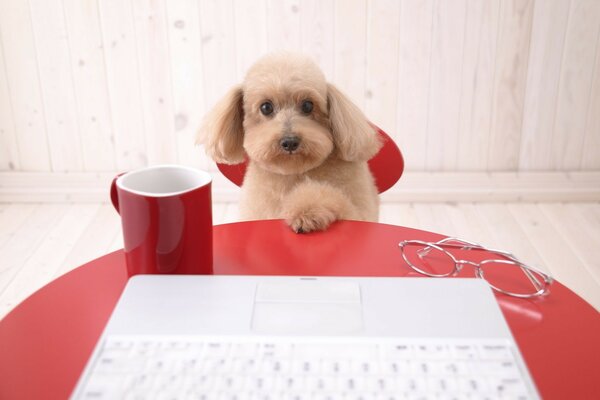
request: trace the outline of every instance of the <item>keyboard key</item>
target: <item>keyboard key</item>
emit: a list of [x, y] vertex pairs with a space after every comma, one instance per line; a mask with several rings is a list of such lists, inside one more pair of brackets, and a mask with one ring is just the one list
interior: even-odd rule
[[414, 351], [416, 358], [421, 359], [443, 359], [448, 358], [449, 354], [448, 355], [449, 351], [446, 345], [438, 344], [421, 344], [414, 347]]
[[285, 374], [291, 372], [291, 364], [289, 360], [284, 358], [269, 358], [262, 361], [260, 367], [260, 372], [264, 374]]
[[234, 373], [245, 374], [249, 374], [258, 373], [261, 368], [261, 364], [256, 359], [250, 358], [236, 358], [231, 360], [231, 372]]
[[383, 372], [390, 374], [400, 374], [404, 375], [410, 373], [412, 367], [411, 362], [404, 360], [398, 360], [394, 361], [388, 361], [384, 363], [383, 368]]
[[253, 358], [257, 356], [259, 345], [256, 343], [237, 343], [232, 346], [232, 353], [235, 357], [244, 358]]
[[221, 392], [216, 396], [217, 400], [246, 400], [246, 396], [242, 394], [233, 393], [229, 392]]
[[473, 393], [485, 393], [489, 391], [489, 386], [486, 379], [482, 377], [475, 376], [467, 378], [459, 378], [457, 379], [459, 391], [470, 394]]
[[399, 392], [425, 392], [427, 388], [426, 386], [426, 382], [425, 378], [418, 376], [400, 376], [395, 379], [395, 386]]
[[283, 400], [312, 400], [312, 396], [310, 393], [304, 392], [300, 392], [296, 393], [284, 393], [281, 398]]
[[347, 393], [352, 393], [361, 392], [366, 390], [366, 381], [365, 377], [361, 376], [349, 376], [341, 379], [340, 388], [343, 391]]
[[347, 359], [324, 359], [321, 364], [322, 369], [322, 373], [327, 374], [332, 374], [337, 375], [350, 373], [351, 369], [351, 361]]
[[134, 345], [134, 341], [121, 338], [107, 338], [104, 343], [103, 349], [106, 350], [130, 350], [132, 349]]
[[474, 345], [469, 345], [462, 344], [458, 345], [455, 345], [450, 349], [454, 357], [459, 360], [475, 360], [479, 358], [478, 351]]
[[323, 393], [339, 391], [340, 389], [340, 381], [338, 378], [330, 376], [311, 376], [306, 379], [306, 389], [314, 393]]
[[345, 400], [377, 400], [376, 395], [368, 392], [364, 392], [366, 393], [349, 394], [343, 399]]
[[377, 400], [406, 400], [407, 398], [408, 397], [403, 394], [394, 394], [390, 393], [392, 394], [378, 394], [376, 397]]
[[396, 359], [409, 359], [413, 358], [414, 352], [412, 345], [402, 344], [395, 344], [389, 345], [384, 346], [383, 351], [383, 356], [387, 358]]
[[306, 386], [306, 378], [302, 376], [288, 375], [286, 376], [282, 376], [277, 378], [277, 384], [273, 389], [285, 392], [292, 392], [304, 390]]
[[291, 365], [291, 372], [294, 374], [304, 375], [311, 374], [320, 374], [320, 364], [319, 360], [309, 359], [300, 359], [298, 360], [294, 360]]
[[439, 373], [442, 367], [441, 363], [424, 360], [426, 361], [410, 362], [410, 370], [412, 374], [426, 376], [435, 375]]
[[440, 363], [440, 373], [446, 375], [453, 376], [460, 375], [464, 375], [468, 374], [469, 370], [468, 363], [461, 361], [445, 361]]
[[295, 382], [290, 382], [286, 381], [284, 377], [279, 376], [275, 377], [270, 374], [262, 374], [260, 375], [255, 375], [249, 378], [248, 386], [250, 391], [254, 391], [260, 393], [269, 393], [284, 387], [288, 390], [294, 390], [302, 388], [304, 386], [299, 382], [301, 378], [296, 378]]
[[485, 375], [489, 375], [496, 376], [504, 378], [518, 378], [520, 374], [519, 370], [516, 364], [512, 361], [482, 361], [471, 364], [471, 372]]
[[430, 377], [426, 379], [427, 390], [429, 393], [433, 393], [440, 394], [458, 391], [458, 384], [456, 380], [452, 378], [446, 377], [441, 377]]
[[491, 360], [512, 360], [512, 355], [509, 348], [503, 344], [496, 345], [483, 345], [479, 347], [479, 351], [481, 358]]
[[351, 373], [356, 374], [365, 374], [367, 375], [372, 374], [376, 374], [380, 372], [379, 360], [375, 359], [362, 359], [360, 360], [353, 360], [350, 364], [350, 369]]
[[229, 351], [229, 343], [215, 342], [208, 342], [205, 347], [204, 357], [215, 358], [223, 357], [227, 355]]
[[137, 391], [131, 391], [125, 394], [124, 399], [125, 400], [154, 400], [156, 396], [156, 393], [145, 390]]
[[155, 400], [180, 400], [185, 397], [185, 393], [182, 391], [166, 390], [168, 391], [161, 391], [157, 392], [153, 398]]
[[518, 396], [527, 393], [527, 389], [521, 379], [511, 378], [490, 378], [490, 384], [492, 392], [504, 396]]
[[345, 396], [341, 393], [337, 394], [333, 393], [317, 393], [312, 395], [312, 400], [345, 400]]
[[216, 383], [216, 379], [212, 376], [204, 374], [193, 374], [190, 376], [186, 376], [186, 386], [193, 392], [197, 392], [204, 393], [208, 392], [212, 390]]
[[168, 390], [174, 391], [183, 387], [185, 376], [180, 374], [165, 373], [163, 374], [159, 374], [153, 377], [153, 385], [154, 389], [161, 391]]
[[294, 349], [294, 346], [290, 344], [274, 343], [263, 343], [259, 348], [259, 356], [264, 357], [275, 357], [286, 358], [291, 356]]
[[371, 376], [367, 378], [366, 383], [367, 390], [371, 392], [379, 393], [394, 392], [396, 387], [394, 379], [386, 375], [381, 375], [379, 376]]
[[249, 400], [278, 400], [278, 398], [276, 395], [267, 393], [250, 393], [248, 397]]
[[226, 373], [230, 372], [233, 367], [232, 360], [225, 358], [205, 358], [201, 360], [200, 369], [203, 373], [208, 374], [215, 374]]
[[85, 386], [82, 398], [88, 400], [102, 400], [115, 398], [121, 391], [124, 383], [124, 379], [117, 376], [99, 373], [91, 376]]

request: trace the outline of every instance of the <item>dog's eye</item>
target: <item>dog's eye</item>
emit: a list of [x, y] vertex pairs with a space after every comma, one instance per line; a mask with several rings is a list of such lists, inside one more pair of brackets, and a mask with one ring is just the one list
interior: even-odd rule
[[302, 102], [301, 109], [303, 113], [308, 114], [312, 112], [313, 108], [313, 104], [311, 101], [307, 100], [306, 100]]
[[268, 101], [261, 104], [260, 109], [261, 113], [266, 116], [271, 114], [273, 111], [274, 110], [273, 105], [271, 102]]

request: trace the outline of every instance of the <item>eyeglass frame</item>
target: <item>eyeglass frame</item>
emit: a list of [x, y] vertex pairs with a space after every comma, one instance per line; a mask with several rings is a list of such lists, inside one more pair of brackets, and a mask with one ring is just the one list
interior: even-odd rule
[[[518, 260], [516, 256], [506, 251], [488, 248], [479, 244], [461, 239], [451, 237], [447, 237], [437, 242], [429, 242], [418, 240], [404, 240], [399, 243], [403, 259], [413, 270], [424, 275], [432, 277], [443, 277], [454, 276], [459, 273], [464, 265], [469, 265], [474, 267], [476, 276], [481, 279], [485, 280], [493, 290], [513, 297], [524, 298], [531, 298], [548, 295], [550, 291], [550, 286], [554, 281], [553, 277], [543, 272], [538, 269], [525, 264]], [[481, 266], [491, 262], [503, 264], [515, 265], [521, 268], [537, 290], [537, 292], [530, 294], [523, 294], [510, 292], [499, 288], [490, 283], [484, 276]], [[409, 245], [421, 245], [426, 246], [416, 253], [425, 253], [434, 248], [446, 254], [454, 263], [454, 269], [450, 272], [446, 274], [434, 274], [426, 272], [415, 266], [409, 261], [404, 251], [404, 246]], [[446, 247], [457, 248], [460, 250], [480, 250], [497, 254], [508, 259], [488, 259], [478, 262], [457, 259], [455, 256], [441, 247]], [[532, 273], [533, 271], [544, 279], [543, 286]], [[457, 242], [457, 244], [447, 242]]]

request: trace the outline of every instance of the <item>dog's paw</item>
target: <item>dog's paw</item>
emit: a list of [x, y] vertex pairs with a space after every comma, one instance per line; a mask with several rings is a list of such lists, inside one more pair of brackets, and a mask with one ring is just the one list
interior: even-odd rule
[[306, 209], [299, 210], [286, 219], [286, 221], [291, 228], [297, 233], [306, 233], [314, 231], [318, 231], [327, 229], [331, 223], [337, 219], [334, 212], [326, 207], [319, 205], [314, 205]]

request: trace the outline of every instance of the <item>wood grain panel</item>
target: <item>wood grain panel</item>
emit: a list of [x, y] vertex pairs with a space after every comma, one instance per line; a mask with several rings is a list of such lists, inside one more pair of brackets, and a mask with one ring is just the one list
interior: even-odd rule
[[0, 170], [20, 170], [21, 168], [19, 157], [17, 138], [17, 132], [13, 117], [13, 109], [10, 97], [10, 90], [6, 73], [4, 54], [2, 43], [1, 29], [0, 32]]
[[457, 140], [458, 147], [457, 154], [457, 169], [466, 171], [485, 170], [487, 166], [491, 120], [494, 75], [498, 29], [500, 0], [487, 1], [469, 0], [467, 4], [465, 26], [459, 119], [459, 130]]
[[323, 71], [327, 79], [332, 80], [334, 73], [334, 0], [303, 0], [300, 5], [300, 9], [301, 19], [300, 23], [301, 33], [301, 51], [314, 58]]
[[519, 163], [519, 170], [546, 170], [552, 167], [551, 155], [554, 115], [558, 98], [558, 84], [560, 75], [564, 44], [564, 39], [567, 27], [570, 2], [562, 0], [550, 0], [535, 2], [530, 48], [521, 139], [521, 145]]
[[11, 240], [14, 235], [14, 232], [26, 221], [38, 205], [32, 204], [0, 204], [0, 252], [4, 249], [5, 244]]
[[[27, 171], [51, 171], [50, 155], [44, 115], [44, 109], [41, 95], [40, 80], [37, 65], [37, 55], [33, 33], [29, 4], [20, 0], [6, 0], [0, 2], [0, 29], [7, 80], [10, 84], [10, 97], [15, 126], [20, 165], [20, 170]], [[20, 40], [13, 40], [16, 36]]]
[[138, 66], [142, 109], [143, 113], [147, 155], [149, 164], [172, 163], [177, 160], [177, 140], [174, 134], [173, 107], [170, 63], [168, 61], [170, 57], [167, 34], [165, 2], [161, 0], [134, 1], [133, 15], [137, 44]]
[[366, 17], [367, 6], [365, 0], [346, 1], [338, 0], [335, 4], [335, 42], [334, 51], [335, 57], [334, 82], [339, 89], [345, 94], [360, 108], [364, 110], [365, 102], [367, 57], [366, 38], [367, 16]]
[[234, 24], [233, 1], [229, 0], [222, 1], [214, 0], [200, 2], [201, 49], [202, 53], [203, 77], [203, 84], [206, 109], [210, 109], [226, 92], [229, 88], [237, 82], [236, 69], [235, 35]]
[[82, 226], [84, 229], [79, 237], [73, 239], [71, 249], [54, 273], [54, 279], [62, 275], [83, 264], [106, 254], [110, 245], [119, 232], [121, 232], [121, 220], [119, 215], [111, 204], [103, 203], [98, 208], [93, 217], [87, 226]]
[[587, 116], [585, 132], [585, 138], [581, 168], [584, 170], [600, 170], [600, 80], [600, 33], [596, 45], [596, 57], [593, 82]]
[[462, 71], [463, 63], [463, 48], [465, 28], [466, 1], [462, 0], [451, 1], [440, 1], [435, 4], [433, 16], [432, 38], [427, 126], [426, 158], [425, 169], [430, 171], [435, 170], [455, 170], [457, 165], [459, 119]]
[[494, 247], [502, 250], [506, 250], [512, 253], [522, 262], [544, 271], [549, 272], [548, 266], [544, 261], [539, 251], [534, 247], [530, 245], [527, 235], [520, 225], [517, 219], [504, 204], [500, 204], [488, 203], [490, 204], [477, 205], [477, 210], [487, 225], [491, 227], [490, 232], [494, 239]]
[[[213, 107], [216, 103], [233, 85], [238, 83], [236, 61], [235, 29], [233, 0], [208, 0], [199, 2], [200, 14], [201, 40], [201, 48], [202, 54], [204, 99], [205, 109], [202, 114], [204, 114]], [[213, 162], [209, 162], [209, 169], [216, 172], [216, 166]], [[206, 158], [203, 147], [199, 146], [200, 156]]]
[[585, 272], [589, 273], [588, 281], [593, 279], [600, 285], [600, 270], [598, 261], [600, 254], [600, 248], [597, 244], [600, 239], [600, 231], [590, 220], [589, 213], [567, 204], [550, 203], [539, 205], [546, 218], [550, 220], [552, 224], [559, 233], [565, 244], [575, 251], [578, 255], [580, 262], [582, 272], [576, 275], [587, 276]]
[[173, 110], [172, 121], [177, 148], [178, 162], [187, 165], [205, 169], [209, 167], [209, 161], [204, 152], [195, 146], [195, 136], [205, 109], [205, 103], [203, 75], [205, 68], [202, 61], [202, 53], [200, 19], [200, 12], [198, 2], [191, 0], [173, 2], [166, 2], [167, 12], [167, 25], [168, 31]]
[[130, 1], [109, 0], [99, 2], [99, 8], [109, 96], [111, 105], [111, 114], [114, 130], [117, 170], [124, 171], [147, 165], [148, 161], [146, 146], [145, 129], [142, 114], [142, 104], [140, 90], [140, 81], [138, 67], [137, 44]]
[[51, 225], [51, 229], [45, 236], [39, 246], [33, 251], [29, 252], [27, 259], [13, 275], [9, 285], [3, 287], [4, 290], [0, 290], [0, 313], [16, 305], [21, 295], [28, 296], [51, 280], [75, 242], [81, 235], [86, 226], [90, 223], [92, 217], [98, 208], [98, 204], [66, 206], [64, 214]]
[[490, 145], [488, 155], [488, 170], [515, 170], [518, 166], [520, 150], [520, 140], [523, 112], [529, 45], [533, 12], [533, 0], [509, 0], [501, 2], [496, 62], [494, 84], [493, 107], [490, 136]]
[[269, 51], [288, 50], [297, 51], [301, 48], [300, 13], [300, 0], [267, 0], [266, 14], [267, 22], [267, 46]]
[[365, 112], [368, 118], [394, 138], [397, 132], [396, 117], [398, 81], [398, 61], [400, 21], [400, 3], [396, 0], [375, 0], [368, 2], [367, 60], [367, 84]]
[[70, 63], [73, 74], [73, 80], [76, 97], [77, 117], [83, 162], [83, 170], [88, 171], [115, 171], [116, 164], [115, 140], [110, 111], [110, 103], [104, 56], [104, 49], [97, 1], [63, 0], [64, 9], [70, 48]]
[[[243, 0], [234, 0], [234, 6], [236, 65], [236, 74], [238, 83], [242, 81], [249, 67], [261, 56], [267, 52], [267, 41], [266, 0], [255, 0], [250, 2]], [[213, 72], [218, 73], [218, 71]]]
[[70, 57], [70, 52], [64, 17], [64, 12], [61, 0], [31, 0], [30, 4], [43, 102], [45, 111], [46, 127], [51, 157], [52, 170], [58, 172], [82, 171], [83, 164], [76, 105], [77, 101], [74, 90]]
[[[69, 207], [68, 205], [60, 204], [52, 205], [37, 205], [33, 211], [14, 233], [10, 239], [3, 244], [3, 262], [0, 266], [0, 296], [11, 283], [19, 273], [23, 265], [30, 259], [31, 255], [44, 241], [48, 233], [61, 219], [66, 213]], [[2, 309], [2, 304], [0, 304], [0, 309]]]
[[559, 170], [576, 170], [580, 168], [585, 134], [585, 127], [590, 98], [590, 91], [593, 81], [593, 73], [598, 35], [600, 28], [600, 2], [593, 0], [572, 0], [567, 30], [559, 84], [559, 95], [555, 118], [551, 152], [552, 156], [553, 168]]
[[398, 86], [397, 122], [398, 132], [396, 138], [405, 158], [405, 165], [407, 170], [424, 170], [425, 166], [427, 135], [427, 122], [432, 32], [433, 6], [434, 0], [404, 0], [401, 4]]
[[141, 0], [4, 0], [0, 4], [0, 171], [119, 172], [155, 163], [174, 162], [215, 170], [214, 165], [194, 143], [194, 136], [204, 114], [235, 84], [241, 82], [249, 66], [266, 52], [281, 49], [302, 51], [315, 59], [327, 77], [397, 141], [405, 156], [407, 171], [597, 171], [600, 167], [600, 3], [596, 0], [301, 0]]
[[568, 242], [569, 235], [564, 235], [562, 229], [553, 224], [552, 219], [547, 217], [542, 210], [546, 205], [539, 206], [534, 204], [512, 204], [508, 206], [511, 212], [517, 219], [521, 227], [526, 233], [531, 246], [537, 249], [548, 268], [551, 275], [570, 288], [577, 288], [579, 294], [585, 299], [596, 307], [600, 304], [600, 293], [598, 289], [598, 282], [586, 267], [579, 251], [571, 247]]

